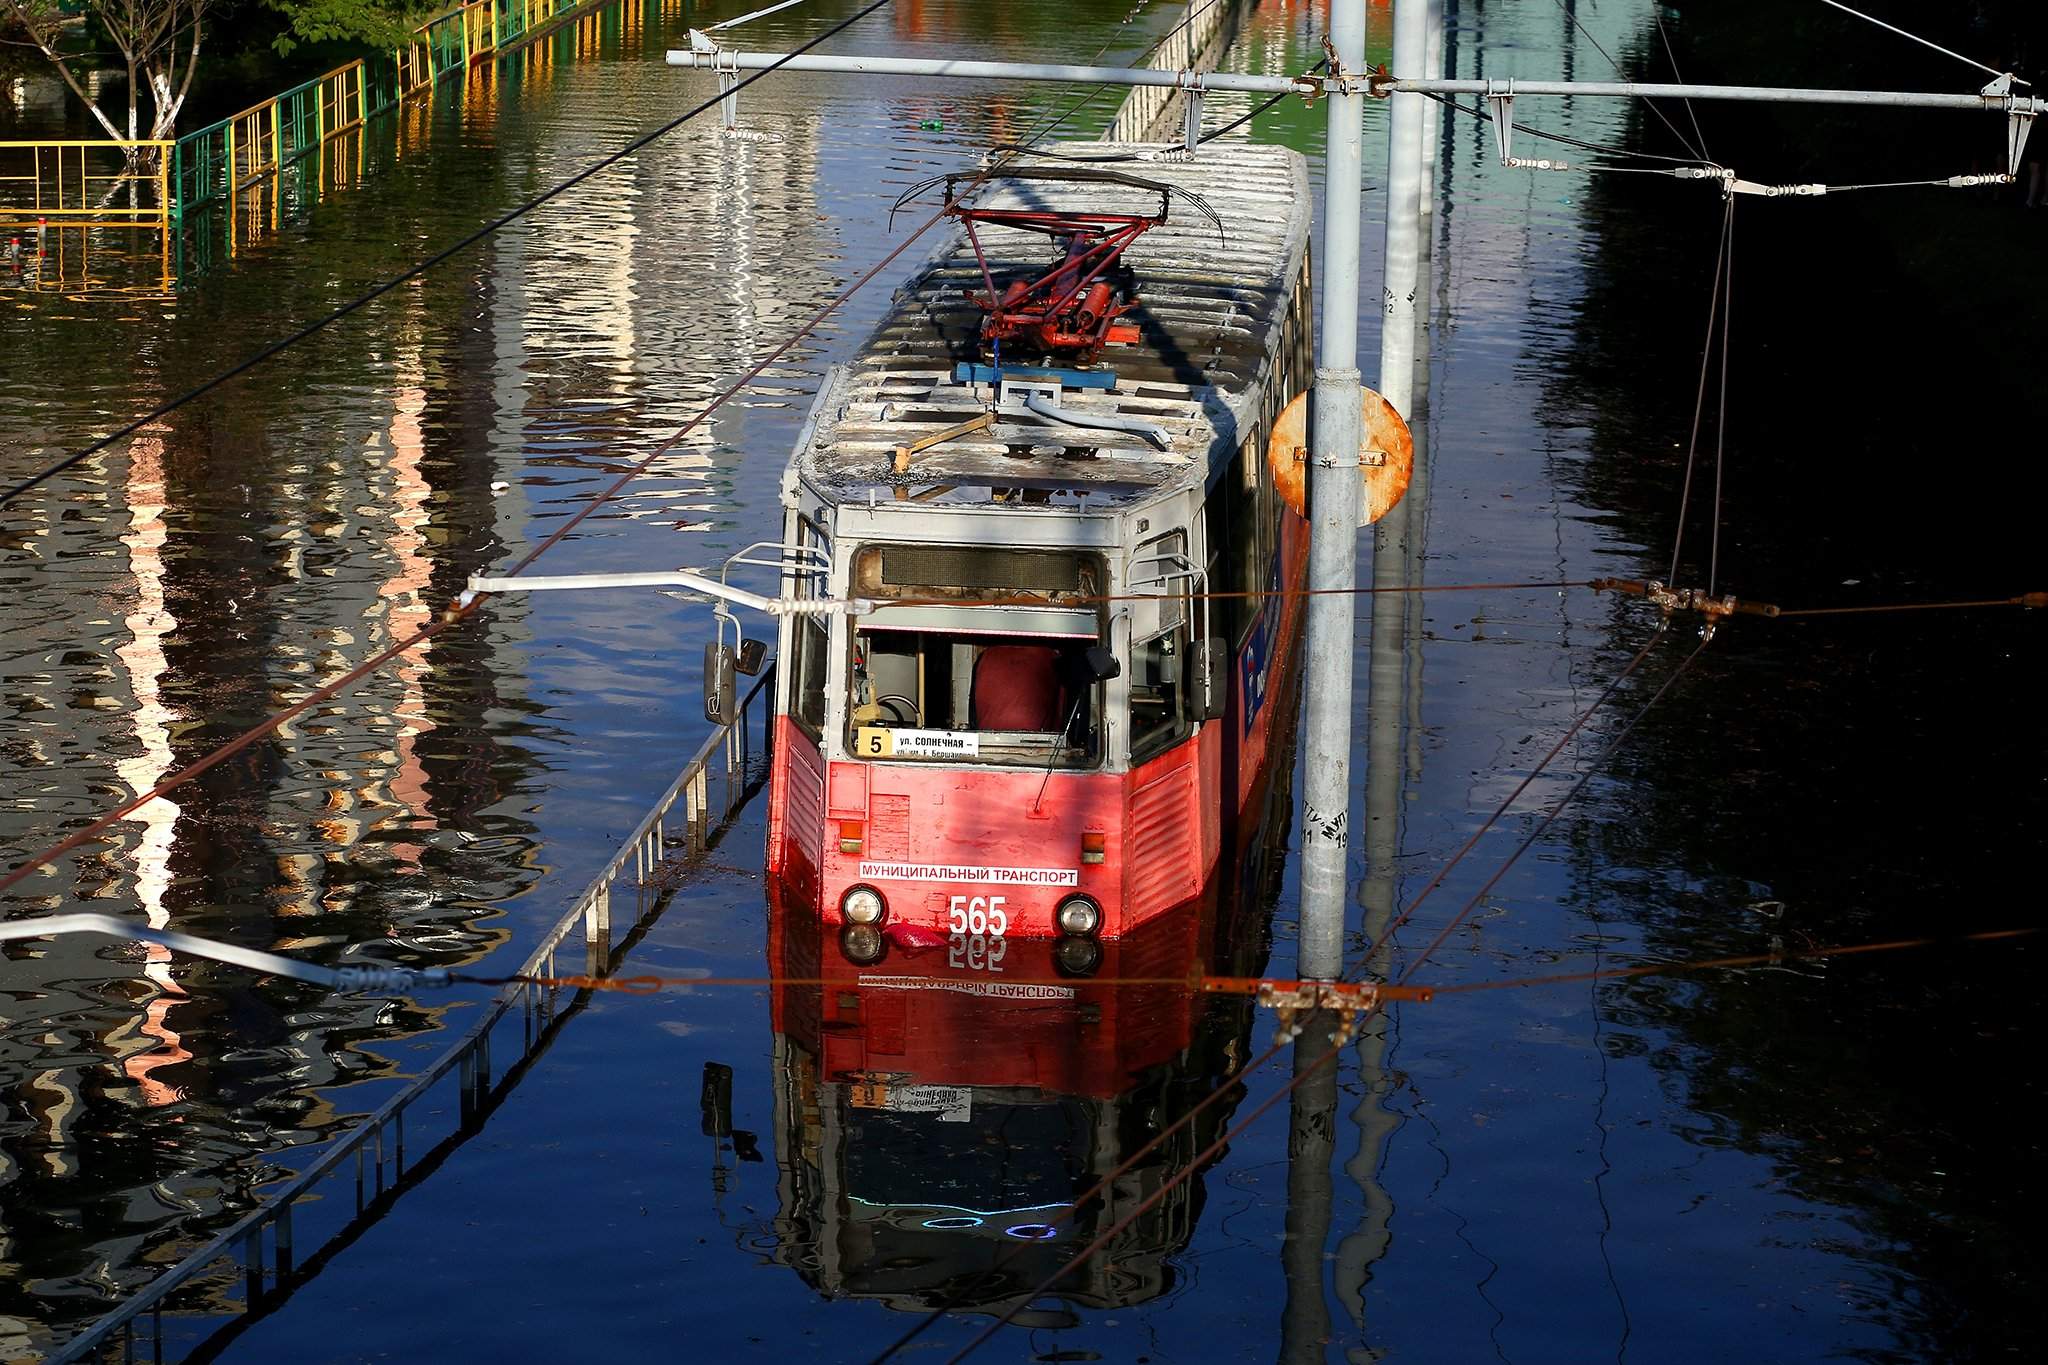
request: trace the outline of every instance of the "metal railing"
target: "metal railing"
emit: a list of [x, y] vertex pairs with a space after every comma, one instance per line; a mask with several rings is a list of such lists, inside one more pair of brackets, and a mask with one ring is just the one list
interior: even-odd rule
[[178, 139], [171, 157], [172, 212], [178, 217], [218, 200], [232, 197], [319, 150], [325, 142], [362, 125], [369, 118], [395, 105], [398, 99], [392, 74], [357, 60]]
[[[427, 1160], [433, 1161], [473, 1134], [510, 1091], [568, 1013], [562, 998], [581, 992], [522, 979], [504, 987], [459, 1041], [356, 1127], [330, 1144], [307, 1168], [264, 1198], [262, 1203], [56, 1351], [54, 1365], [107, 1358], [173, 1360], [163, 1328], [173, 1294], [226, 1278], [219, 1299], [201, 1311], [237, 1322], [275, 1302], [319, 1251], [360, 1229], [366, 1212], [381, 1216], [379, 1203], [403, 1189], [421, 1162], [407, 1163], [407, 1114], [452, 1077], [458, 1103], [454, 1129], [437, 1140]], [[769, 665], [746, 693], [734, 723], [713, 731], [616, 853], [527, 957], [518, 977], [554, 978], [559, 955], [581, 949], [575, 972], [602, 976], [638, 932], [637, 928], [614, 950], [613, 889], [630, 868], [636, 903], [634, 919], [642, 922], [667, 903], [675, 888], [654, 875], [674, 850], [692, 858], [711, 849], [765, 778], [765, 762], [772, 757], [774, 665]], [[314, 1214], [335, 1210], [326, 1185], [353, 1177], [352, 1216], [300, 1256], [294, 1242], [294, 1210], [308, 1201]], [[502, 1024], [517, 1017], [516, 1055], [493, 1084], [493, 1041]], [[416, 1152], [424, 1136], [417, 1121], [412, 1134]], [[240, 1280], [240, 1302], [232, 1299], [234, 1280]], [[750, 729], [759, 723], [758, 753]]]
[[[44, 226], [80, 229], [118, 227], [163, 231], [170, 225], [168, 169], [171, 142], [143, 140], [0, 140], [0, 229]], [[148, 192], [140, 197], [154, 202], [116, 204], [125, 184]], [[121, 157], [115, 169], [104, 168], [109, 152]]]

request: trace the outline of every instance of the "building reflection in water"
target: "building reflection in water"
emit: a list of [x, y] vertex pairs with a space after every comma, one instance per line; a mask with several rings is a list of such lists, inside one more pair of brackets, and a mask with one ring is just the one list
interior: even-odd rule
[[[19, 581], [5, 614], [25, 649], [5, 676], [16, 762], [0, 772], [0, 843], [26, 851], [58, 809], [45, 792], [138, 796], [281, 697], [327, 682], [365, 655], [410, 634], [507, 540], [523, 540], [524, 500], [493, 496], [487, 470], [428, 439], [492, 375], [489, 365], [437, 368], [432, 298], [403, 296], [388, 363], [315, 416], [321, 437], [249, 424], [247, 410], [151, 426], [59, 503], [30, 507], [17, 523], [29, 565], [58, 557], [86, 562], [113, 541], [121, 573], [102, 595]], [[277, 1154], [328, 1133], [352, 1107], [334, 1088], [390, 1070], [377, 1042], [434, 1027], [439, 1010], [325, 996], [140, 947], [123, 954], [94, 939], [55, 939], [0, 954], [0, 1205], [0, 1314], [57, 1333], [153, 1276], [168, 1248], [207, 1232], [275, 1174]], [[472, 840], [456, 831], [524, 829], [493, 812], [534, 760], [490, 731], [492, 712], [532, 710], [499, 673], [521, 627], [501, 617], [496, 637], [404, 657], [339, 706], [307, 715], [244, 757], [145, 805], [5, 908], [14, 913], [81, 907], [332, 962], [355, 944], [394, 944], [424, 963], [472, 961], [505, 935], [477, 909], [513, 897], [537, 875], [525, 839]]]

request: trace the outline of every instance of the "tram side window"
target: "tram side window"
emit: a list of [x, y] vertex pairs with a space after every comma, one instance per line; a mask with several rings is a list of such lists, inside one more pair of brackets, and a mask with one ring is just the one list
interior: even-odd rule
[[1187, 730], [1189, 671], [1186, 665], [1189, 648], [1185, 619], [1178, 626], [1133, 644], [1133, 665], [1129, 688], [1131, 736], [1131, 760], [1134, 765], [1158, 754], [1185, 736]]
[[1133, 600], [1130, 607], [1131, 665], [1128, 695], [1131, 759], [1135, 766], [1185, 738], [1189, 731], [1190, 590], [1192, 586], [1186, 532], [1174, 531], [1140, 548], [1133, 560], [1131, 584], [1139, 591], [1158, 594], [1150, 600]]
[[[796, 721], [815, 739], [822, 739], [826, 713], [825, 694], [829, 647], [828, 628], [822, 617], [798, 616], [790, 618], [787, 665], [793, 668], [789, 706]], [[784, 588], [793, 596], [806, 599], [820, 595], [824, 586], [819, 573], [809, 569], [814, 556], [798, 560], [803, 567], [796, 570], [784, 569]], [[802, 551], [829, 552], [829, 538], [809, 517], [795, 515], [795, 545]]]
[[1245, 442], [1211, 492], [1205, 511], [1210, 590], [1223, 595], [1214, 599], [1211, 615], [1215, 632], [1224, 636], [1233, 647], [1241, 643], [1261, 605], [1258, 599], [1242, 595], [1264, 588], [1264, 557], [1261, 547], [1259, 470], [1263, 463], [1263, 448], [1255, 437]]

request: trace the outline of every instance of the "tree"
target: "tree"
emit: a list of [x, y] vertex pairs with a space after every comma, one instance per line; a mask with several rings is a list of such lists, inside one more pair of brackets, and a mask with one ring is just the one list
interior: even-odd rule
[[[223, 0], [83, 0], [87, 17], [125, 63], [127, 108], [125, 131], [89, 92], [80, 70], [90, 59], [89, 54], [63, 50], [70, 19], [55, 0], [0, 0], [82, 103], [112, 138], [161, 140], [173, 137], [179, 112], [190, 90], [202, 43], [204, 20]], [[151, 117], [146, 133], [140, 121], [140, 95], [145, 88], [150, 95]]]
[[266, 7], [285, 15], [290, 22], [290, 29], [274, 41], [279, 52], [287, 52], [298, 42], [358, 41], [379, 49], [391, 48], [409, 34], [426, 13], [448, 8], [446, 0], [263, 0]]

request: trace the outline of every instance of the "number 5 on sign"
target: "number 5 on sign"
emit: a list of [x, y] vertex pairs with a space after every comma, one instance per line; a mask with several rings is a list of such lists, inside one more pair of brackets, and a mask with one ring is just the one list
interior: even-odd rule
[[872, 725], [857, 728], [855, 747], [857, 755], [864, 758], [883, 758], [892, 756], [894, 747], [891, 729]]
[[1007, 929], [1006, 896], [1000, 895], [986, 897], [953, 895], [949, 907], [949, 932], [956, 934], [985, 934], [991, 937], [1002, 937]]

